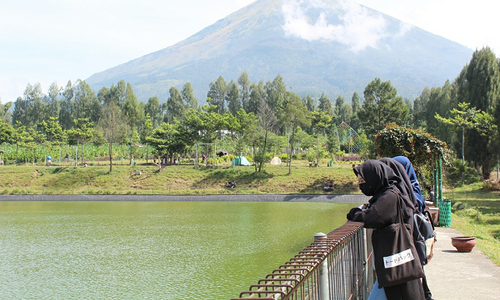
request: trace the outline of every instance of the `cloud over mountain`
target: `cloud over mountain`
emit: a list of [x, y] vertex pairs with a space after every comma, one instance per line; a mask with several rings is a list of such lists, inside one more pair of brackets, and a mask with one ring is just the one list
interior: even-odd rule
[[[295, 36], [302, 38], [309, 41], [320, 40], [326, 40], [335, 41], [349, 46], [352, 50], [357, 51], [370, 47], [376, 48], [379, 41], [388, 34], [387, 29], [388, 25], [385, 18], [379, 13], [375, 13], [356, 3], [349, 1], [341, 1], [335, 2], [323, 0], [307, 1], [285, 0], [282, 6], [285, 24], [283, 26], [286, 35]], [[335, 4], [339, 7], [339, 14], [340, 24], [331, 24], [326, 18], [327, 13], [332, 11], [326, 10], [328, 6]], [[307, 10], [318, 8], [324, 9], [319, 15], [316, 20], [311, 20]]]

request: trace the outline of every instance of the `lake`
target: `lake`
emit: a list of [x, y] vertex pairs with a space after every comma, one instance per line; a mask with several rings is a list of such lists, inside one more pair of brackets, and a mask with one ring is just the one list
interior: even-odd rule
[[287, 261], [312, 242], [316, 233], [321, 232], [327, 233], [345, 223], [346, 212], [355, 204], [324, 202], [121, 202], [62, 201], [18, 202], [0, 202], [0, 299], [227, 299], [238, 297], [241, 292]]

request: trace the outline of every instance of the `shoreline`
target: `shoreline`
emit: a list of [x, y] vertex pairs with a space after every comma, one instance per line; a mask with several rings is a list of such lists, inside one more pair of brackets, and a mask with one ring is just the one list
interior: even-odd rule
[[298, 194], [294, 195], [0, 195], [0, 202], [17, 201], [135, 201], [139, 202], [156, 201], [192, 201], [190, 202], [203, 201], [256, 202], [332, 202], [355, 203], [360, 203], [367, 202], [370, 197], [362, 195], [303, 195]]

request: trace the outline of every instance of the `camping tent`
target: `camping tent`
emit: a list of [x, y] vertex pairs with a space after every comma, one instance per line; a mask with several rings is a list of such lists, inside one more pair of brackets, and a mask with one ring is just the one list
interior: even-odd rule
[[280, 158], [278, 157], [274, 157], [270, 162], [271, 165], [281, 165], [282, 162]]
[[233, 165], [249, 166], [251, 165], [247, 159], [243, 156], [238, 156], [238, 158], [237, 156], [232, 164]]

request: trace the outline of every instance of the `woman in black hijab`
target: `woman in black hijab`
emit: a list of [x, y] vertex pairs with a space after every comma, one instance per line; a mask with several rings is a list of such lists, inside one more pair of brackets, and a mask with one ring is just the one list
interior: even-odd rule
[[[400, 193], [396, 184], [402, 180], [394, 172], [389, 166], [377, 160], [370, 160], [353, 169], [358, 178], [360, 190], [366, 195], [373, 197], [369, 200], [368, 209], [354, 208], [347, 215], [348, 220], [364, 223], [364, 227], [375, 229], [383, 228], [397, 222], [398, 210], [397, 212], [399, 197]], [[400, 284], [384, 288], [388, 300], [425, 300], [422, 284], [420, 279], [416, 279]], [[401, 207], [405, 224], [411, 224], [414, 208], [411, 204], [412, 201], [403, 195], [403, 199], [406, 198]], [[394, 241], [388, 241], [386, 243], [393, 243]]]

